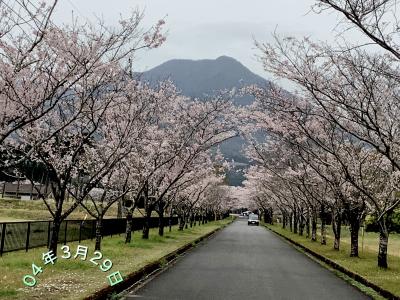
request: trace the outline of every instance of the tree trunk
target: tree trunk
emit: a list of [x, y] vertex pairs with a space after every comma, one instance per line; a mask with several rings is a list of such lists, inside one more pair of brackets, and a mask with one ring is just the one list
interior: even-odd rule
[[142, 239], [149, 239], [150, 221], [152, 209], [148, 208], [147, 207], [144, 219], [142, 235]]
[[285, 229], [287, 225], [287, 215], [285, 211], [282, 211], [282, 220], [283, 218], [282, 223], [282, 228]]
[[53, 219], [52, 230], [51, 238], [49, 244], [49, 250], [53, 251], [54, 255], [58, 254], [57, 253], [57, 248], [60, 230], [61, 225], [62, 221], [63, 221], [62, 216], [63, 203], [65, 199], [65, 190], [61, 189], [59, 192], [55, 192], [53, 189], [53, 193], [56, 201], [56, 209], [55, 214]]
[[283, 229], [286, 229], [288, 225], [288, 224], [290, 221], [290, 219], [289, 219], [287, 211], [284, 211], [283, 214], [283, 226], [282, 224]]
[[286, 227], [286, 216], [284, 215], [282, 215], [282, 228], [285, 229]]
[[293, 221], [293, 233], [297, 234], [298, 232], [298, 212], [296, 207], [294, 208]]
[[178, 215], [179, 228], [178, 229], [179, 231], [183, 231], [185, 223], [184, 220], [184, 216], [180, 215]]
[[172, 224], [173, 212], [172, 207], [170, 212], [169, 219], [169, 232], [173, 231], [172, 230]]
[[311, 240], [315, 242], [316, 240], [317, 242], [317, 211], [316, 213], [315, 208], [312, 209], [312, 210], [311, 233]]
[[321, 213], [320, 217], [321, 221], [321, 245], [326, 245], [326, 217], [325, 206], [323, 203], [321, 206]]
[[351, 220], [354, 221], [350, 223], [350, 236], [351, 238], [350, 257], [357, 257], [359, 256], [358, 249], [358, 239], [359, 235], [360, 223], [359, 224], [358, 220]]
[[302, 235], [303, 237], [305, 224], [304, 220], [303, 211], [301, 208], [300, 217], [299, 230], [299, 234], [301, 237]]
[[127, 212], [126, 221], [126, 232], [125, 243], [130, 243], [131, 241], [131, 237], [132, 233], [133, 223], [132, 213], [130, 210]]
[[122, 218], [122, 199], [119, 199], [117, 202], [117, 218]]
[[307, 207], [306, 222], [306, 238], [310, 238], [310, 212], [309, 207]]
[[349, 222], [350, 228], [350, 235], [351, 239], [350, 254], [351, 257], [357, 257], [359, 256], [358, 245], [359, 233], [361, 220], [362, 218], [364, 208], [362, 206], [358, 205], [351, 205], [346, 203], [345, 210]]
[[342, 220], [341, 215], [341, 210], [334, 212], [332, 218], [332, 227], [334, 234], [334, 248], [335, 250], [339, 250], [340, 246], [341, 230], [341, 224]]
[[158, 212], [159, 218], [159, 228], [158, 232], [159, 236], [163, 236], [164, 234], [164, 209], [160, 209]]
[[51, 237], [49, 244], [49, 251], [53, 251], [54, 255], [58, 254], [57, 253], [57, 247], [61, 223], [62, 222], [60, 216], [56, 215], [54, 219], [53, 220], [51, 231], [52, 232]]
[[97, 220], [96, 221], [96, 229], [95, 238], [96, 236], [95, 245], [95, 250], [100, 251], [101, 249], [102, 231], [102, 226], [103, 216], [99, 216]]
[[274, 224], [273, 215], [273, 209], [271, 208], [269, 208], [269, 212], [270, 224], [273, 225]]
[[292, 221], [293, 215], [292, 211], [289, 216], [289, 223], [290, 231], [293, 232], [293, 222]]
[[388, 267], [387, 258], [387, 252], [389, 233], [386, 224], [385, 216], [384, 218], [383, 216], [379, 222], [379, 233], [380, 233], [379, 237], [379, 241], [378, 262], [378, 266], [385, 269]]

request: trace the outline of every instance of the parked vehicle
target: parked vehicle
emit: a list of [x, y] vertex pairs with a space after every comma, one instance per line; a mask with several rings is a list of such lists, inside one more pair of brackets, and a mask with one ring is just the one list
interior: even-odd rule
[[248, 220], [248, 225], [257, 225], [258, 227], [259, 223], [259, 218], [257, 214], [250, 214]]

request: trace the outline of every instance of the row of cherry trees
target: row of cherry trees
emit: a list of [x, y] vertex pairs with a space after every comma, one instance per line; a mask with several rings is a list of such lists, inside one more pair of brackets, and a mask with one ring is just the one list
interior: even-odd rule
[[[134, 56], [138, 50], [159, 47], [165, 40], [162, 20], [148, 30], [141, 28], [142, 13], [135, 11], [127, 18], [121, 19], [117, 27], [110, 27], [101, 22], [97, 25], [76, 22], [60, 27], [51, 20], [57, 0], [51, 5], [41, 4], [35, 5], [32, 1], [18, 0], [13, 5], [1, 1], [0, 42], [0, 171], [9, 176], [25, 177], [31, 181], [50, 212], [53, 222], [50, 248], [56, 254], [61, 223], [79, 206], [83, 206], [91, 216], [97, 220], [96, 235], [96, 250], [101, 248], [102, 221], [108, 209], [115, 203], [121, 201], [124, 205], [127, 218], [126, 242], [131, 242], [132, 215], [139, 202], [144, 202], [145, 223], [142, 238], [149, 238], [149, 222], [152, 212], [156, 211], [160, 218], [159, 234], [164, 235], [164, 213], [179, 214], [181, 229], [197, 215], [221, 214], [226, 208], [222, 201], [224, 197], [212, 193], [222, 192], [223, 170], [226, 166], [220, 156], [211, 153], [211, 148], [236, 135], [234, 118], [225, 118], [234, 111], [228, 97], [222, 94], [208, 101], [191, 100], [181, 96], [171, 82], [162, 82], [155, 88], [135, 79], [133, 69]], [[43, 186], [48, 186], [51, 194], [44, 192]], [[72, 198], [72, 203], [65, 204], [67, 198]]]
[[[294, 232], [304, 233], [314, 241], [317, 239], [317, 218], [321, 223], [321, 243], [326, 245], [326, 222], [332, 222], [335, 250], [340, 248], [341, 226], [344, 221], [350, 225], [351, 239], [351, 256], [358, 256], [358, 235], [360, 226], [366, 215], [374, 215], [379, 225], [378, 265], [387, 269], [388, 219], [399, 204], [400, 178], [399, 160], [400, 140], [399, 61], [400, 57], [399, 40], [399, 25], [396, 18], [396, 0], [359, 1], [355, 0], [318, 0], [313, 8], [315, 12], [334, 11], [340, 14], [342, 20], [338, 27], [341, 31], [335, 44], [318, 43], [308, 38], [300, 39], [275, 35], [275, 42], [267, 44], [259, 44], [265, 69], [278, 77], [289, 81], [296, 85], [296, 92], [290, 93], [277, 87], [267, 89], [249, 88], [249, 92], [257, 98], [250, 114], [245, 112], [251, 125], [243, 130], [250, 143], [246, 154], [257, 163], [247, 173], [246, 187], [251, 191], [253, 199], [271, 221], [273, 212], [279, 212], [283, 218], [283, 226], [290, 226]], [[363, 35], [363, 44], [357, 44], [348, 38], [348, 32]], [[260, 140], [260, 132], [266, 133], [267, 138]]]

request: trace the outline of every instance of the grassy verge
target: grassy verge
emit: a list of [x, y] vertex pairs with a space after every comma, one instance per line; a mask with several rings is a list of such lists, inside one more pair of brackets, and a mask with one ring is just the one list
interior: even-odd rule
[[389, 269], [385, 270], [377, 267], [377, 256], [376, 251], [374, 251], [369, 248], [365, 248], [358, 258], [351, 258], [349, 255], [350, 251], [348, 243], [343, 243], [341, 249], [337, 251], [333, 249], [333, 240], [328, 236], [327, 245], [322, 245], [318, 242], [313, 242], [303, 236], [300, 236], [291, 232], [287, 229], [282, 229], [282, 227], [277, 225], [267, 225], [267, 227], [280, 234], [319, 254], [329, 259], [344, 268], [363, 277], [370, 282], [400, 297], [400, 287], [399, 283], [400, 277], [400, 257], [392, 255], [388, 256]]
[[[149, 240], [142, 240], [139, 232], [135, 232], [132, 243], [128, 245], [124, 244], [123, 235], [104, 239], [102, 245], [103, 259], [108, 258], [113, 261], [113, 268], [108, 272], [101, 272], [99, 268], [90, 263], [89, 259], [93, 257], [94, 247], [94, 241], [82, 241], [81, 245], [89, 246], [88, 260], [83, 261], [71, 259], [67, 260], [59, 258], [55, 264], [43, 266], [41, 257], [43, 252], [47, 252], [45, 248], [39, 248], [31, 250], [27, 253], [20, 251], [5, 254], [0, 260], [0, 299], [81, 299], [95, 292], [108, 285], [106, 275], [112, 272], [119, 271], [125, 276], [155, 261], [206, 234], [231, 222], [227, 219], [222, 221], [212, 222], [201, 226], [197, 226], [180, 232], [174, 227], [171, 233], [167, 231], [163, 237], [157, 236], [157, 229], [151, 229]], [[43, 272], [37, 276], [38, 282], [34, 288], [25, 287], [22, 282], [23, 275], [32, 274], [31, 262], [43, 267]], [[68, 244], [74, 256], [78, 242]], [[60, 250], [57, 256], [63, 255]]]
[[[361, 230], [360, 230], [359, 235], [359, 244], [360, 252], [363, 252], [363, 250], [373, 253], [378, 254], [379, 237], [379, 233], [375, 232], [364, 232], [364, 237]], [[400, 257], [400, 234], [392, 233], [389, 236], [388, 251], [389, 255], [396, 256]], [[348, 226], [342, 226], [341, 235], [341, 242], [344, 247], [350, 247], [350, 230]], [[334, 238], [333, 233], [331, 226], [327, 226], [327, 235], [331, 240]]]
[[[43, 201], [44, 200], [22, 200], [14, 199], [0, 198], [0, 222], [17, 221], [40, 220], [46, 220], [51, 219], [51, 215]], [[83, 208], [79, 206], [69, 215], [68, 219], [83, 219], [87, 213]], [[117, 204], [114, 204], [109, 210], [106, 215], [106, 217], [117, 217]], [[68, 200], [65, 204], [65, 210], [73, 203], [72, 201], [68, 202]], [[54, 201], [49, 200], [50, 206], [55, 206]], [[88, 218], [91, 218], [90, 215], [87, 215]]]
[[[47, 220], [51, 219], [51, 215], [43, 201], [44, 200], [23, 200], [3, 198], [0, 197], [0, 222], [22, 221], [41, 220]], [[89, 220], [93, 218], [89, 215], [88, 215], [85, 209], [80, 206], [78, 206], [68, 217], [67, 219], [82, 219], [86, 216]], [[118, 209], [117, 202], [110, 207], [105, 216], [107, 218], [116, 218]], [[68, 209], [73, 203], [72, 201], [67, 201], [64, 206], [64, 210]], [[139, 217], [143, 216], [138, 208], [134, 213], [134, 217]], [[51, 206], [55, 205], [54, 201], [48, 200]], [[89, 202], [86, 205], [91, 208], [91, 203]], [[152, 216], [156, 216], [155, 211]]]

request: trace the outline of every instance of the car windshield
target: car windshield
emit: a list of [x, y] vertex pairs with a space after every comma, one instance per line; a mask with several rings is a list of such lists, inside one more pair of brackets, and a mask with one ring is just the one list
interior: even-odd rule
[[249, 216], [249, 219], [252, 220], [258, 220], [258, 215], [253, 214]]

